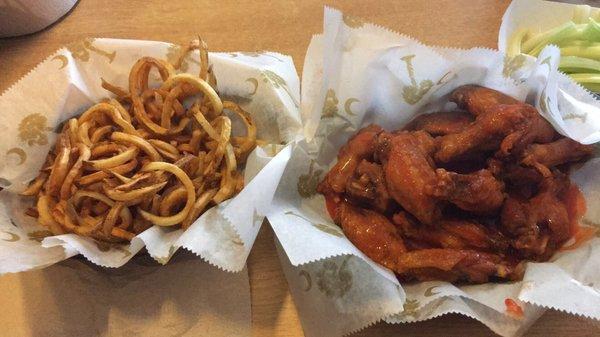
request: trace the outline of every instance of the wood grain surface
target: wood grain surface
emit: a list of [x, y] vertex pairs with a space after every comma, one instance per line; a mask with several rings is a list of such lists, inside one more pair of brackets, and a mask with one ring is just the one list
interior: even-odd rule
[[[501, 17], [508, 4], [509, 0], [472, 0], [332, 1], [310, 0], [299, 1], [283, 0], [271, 1], [257, 0], [251, 1], [149, 0], [81, 0], [67, 16], [44, 31], [26, 36], [0, 40], [0, 93], [62, 45], [86, 37], [102, 37], [159, 40], [184, 44], [199, 33], [214, 51], [247, 51], [272, 50], [291, 55], [301, 75], [305, 51], [312, 35], [321, 32], [323, 5], [333, 6], [349, 14], [414, 37], [428, 44], [468, 48], [478, 46], [495, 48]], [[272, 229], [263, 225], [248, 262], [252, 293], [253, 335], [258, 336], [302, 336], [302, 329], [275, 251]], [[491, 331], [478, 322], [459, 316], [447, 316], [425, 322], [402, 325], [377, 324], [360, 332], [354, 336], [467, 336], [471, 337], [492, 335]], [[585, 319], [552, 311], [547, 313], [527, 332], [527, 336], [600, 336], [600, 324]]]

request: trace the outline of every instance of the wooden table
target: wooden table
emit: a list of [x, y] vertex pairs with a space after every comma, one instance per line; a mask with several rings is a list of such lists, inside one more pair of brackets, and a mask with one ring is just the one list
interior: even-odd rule
[[[312, 35], [321, 32], [323, 4], [339, 8], [347, 13], [412, 36], [428, 44], [468, 48], [476, 46], [495, 48], [501, 17], [508, 4], [509, 0], [447, 0], [425, 1], [418, 0], [388, 1], [327, 1], [315, 0], [293, 1], [289, 0], [217, 1], [183, 0], [172, 1], [116, 0], [81, 0], [68, 16], [42, 32], [22, 37], [0, 40], [0, 93], [55, 50], [66, 43], [86, 37], [103, 37], [160, 40], [182, 44], [199, 34], [207, 41], [211, 49], [217, 51], [238, 51], [273, 50], [290, 55], [294, 58], [297, 70], [301, 74], [305, 51]], [[253, 333], [257, 336], [302, 336], [302, 329], [275, 251], [272, 229], [263, 226], [248, 262], [252, 293]], [[362, 331], [354, 336], [404, 335], [409, 336], [485, 336], [493, 334], [486, 327], [475, 321], [457, 316], [448, 316], [426, 322], [403, 325], [378, 324]], [[600, 324], [557, 312], [547, 312], [528, 332], [528, 336], [600, 336]]]

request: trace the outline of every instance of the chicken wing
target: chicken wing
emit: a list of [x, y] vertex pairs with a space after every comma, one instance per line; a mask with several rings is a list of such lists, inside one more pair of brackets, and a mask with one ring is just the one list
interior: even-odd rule
[[562, 164], [581, 160], [591, 155], [593, 151], [593, 146], [581, 144], [569, 138], [562, 138], [554, 142], [545, 144], [533, 144], [527, 148], [523, 154], [522, 163], [536, 168], [545, 176], [549, 176], [550, 172], [549, 168]]
[[499, 105], [522, 104], [521, 102], [507, 95], [495, 90], [475, 85], [464, 85], [454, 90], [451, 95], [450, 100], [451, 101], [457, 104], [460, 109], [466, 110], [475, 116], [478, 116], [493, 109], [495, 106]]
[[509, 245], [508, 239], [494, 226], [484, 226], [474, 220], [462, 219], [447, 219], [439, 222], [440, 227], [445, 231], [458, 237], [464, 242], [467, 247], [493, 252], [505, 252]]
[[423, 280], [427, 279], [428, 272], [438, 274], [438, 278], [450, 278], [454, 280], [466, 280], [477, 283], [486, 282], [490, 276], [507, 277], [510, 268], [503, 264], [500, 257], [492, 254], [463, 249], [443, 249], [435, 248], [412, 251], [408, 252], [396, 227], [384, 216], [376, 212], [353, 206], [346, 202], [341, 202], [339, 209], [341, 226], [345, 234], [354, 245], [374, 261], [394, 271], [402, 277]]
[[568, 239], [571, 235], [571, 230], [568, 212], [565, 204], [560, 198], [564, 195], [570, 183], [566, 175], [555, 171], [553, 177], [545, 179], [541, 184], [539, 193], [529, 201], [530, 212], [536, 220], [537, 224], [544, 224], [549, 230], [551, 234], [551, 241], [558, 243], [562, 243]]
[[393, 215], [393, 221], [398, 228], [403, 238], [420, 244], [420, 247], [464, 249], [466, 248], [481, 249], [488, 251], [504, 251], [508, 246], [507, 239], [497, 230], [489, 228], [470, 220], [461, 220], [457, 219], [441, 220], [433, 227], [426, 227], [421, 224], [406, 212], [400, 212]]
[[542, 182], [538, 194], [529, 200], [525, 200], [521, 198], [512, 196], [505, 201], [501, 214], [501, 224], [503, 231], [515, 239], [512, 244], [515, 249], [521, 253], [524, 257], [545, 260], [566, 240], [571, 236], [570, 221], [566, 206], [559, 198], [564, 192], [568, 186], [568, 181], [559, 173], [552, 177], [547, 178]]
[[549, 237], [546, 233], [541, 233], [540, 227], [538, 226], [537, 221], [530, 216], [527, 201], [520, 198], [511, 196], [504, 203], [501, 214], [501, 222], [502, 228], [507, 235], [513, 238], [511, 245], [524, 257], [532, 257], [542, 255], [546, 249]]
[[537, 170], [535, 168], [522, 166], [511, 162], [503, 165], [499, 173], [495, 174], [495, 176], [500, 176], [503, 181], [505, 182], [506, 188], [510, 193], [516, 194], [524, 198], [531, 198], [536, 192], [543, 179], [542, 174]]
[[338, 208], [340, 224], [347, 238], [361, 251], [374, 261], [392, 270], [397, 270], [397, 263], [398, 259], [406, 250], [402, 239], [398, 232], [397, 228], [384, 216], [377, 212], [357, 207], [342, 201]]
[[445, 163], [460, 159], [473, 153], [484, 151], [497, 150], [505, 136], [511, 133], [524, 121], [525, 117], [522, 112], [522, 108], [517, 105], [496, 105], [488, 109], [489, 113], [485, 113], [478, 116], [472, 124], [462, 132], [455, 134], [450, 134], [439, 138], [439, 148], [435, 155], [435, 159], [440, 162]]
[[460, 273], [459, 276], [458, 281], [467, 281], [471, 283], [485, 283], [489, 281], [491, 277], [513, 280], [522, 278], [521, 271], [514, 263], [507, 261], [500, 255], [472, 250], [466, 250], [466, 256], [453, 268]]
[[347, 194], [350, 199], [356, 202], [372, 206], [375, 209], [381, 212], [385, 212], [389, 207], [391, 200], [386, 186], [382, 166], [363, 159], [358, 166], [353, 177], [347, 182], [345, 189]]
[[467, 249], [445, 249], [433, 248], [413, 251], [408, 252], [400, 256], [396, 271], [399, 275], [400, 279], [408, 281], [413, 280], [423, 281], [436, 280], [445, 280], [451, 282], [455, 282], [466, 281], [472, 283], [483, 283], [488, 282], [491, 277], [510, 279], [520, 278], [516, 273], [516, 267], [507, 262], [499, 255]]
[[458, 236], [443, 230], [437, 226], [425, 226], [419, 222], [407, 212], [401, 211], [401, 212], [394, 214], [392, 218], [393, 222], [397, 227], [403, 238], [410, 240], [411, 243], [417, 243], [421, 249], [428, 248], [446, 248], [461, 249], [467, 247], [467, 244]]
[[464, 210], [476, 213], [492, 213], [500, 209], [504, 200], [504, 184], [495, 178], [490, 171], [484, 169], [470, 174], [463, 174], [447, 171], [444, 169], [436, 169], [437, 182], [432, 187], [432, 195], [443, 200], [447, 200]]
[[428, 133], [424, 131], [413, 131], [411, 133], [415, 141], [417, 146], [426, 154], [428, 159], [432, 159], [430, 157], [437, 149], [437, 144], [434, 138]]
[[527, 119], [512, 133], [502, 142], [500, 155], [507, 156], [512, 153], [520, 154], [530, 143], [546, 143], [551, 141], [558, 135], [552, 125], [541, 116], [533, 106], [519, 101], [509, 96], [495, 90], [474, 85], [465, 85], [455, 90], [452, 94], [450, 100], [456, 103], [460, 108], [465, 109], [474, 115], [478, 116], [487, 112], [493, 112], [496, 105], [518, 105], [522, 107], [522, 111]]
[[434, 149], [431, 137], [424, 132], [403, 132], [394, 135], [382, 134], [378, 140], [378, 156], [382, 162], [388, 191], [392, 198], [406, 210], [412, 214], [421, 222], [425, 224], [431, 224], [441, 216], [441, 210], [439, 201], [428, 193], [428, 188], [436, 182], [435, 168], [429, 155]]
[[473, 116], [463, 111], [450, 111], [448, 112], [437, 112], [428, 114], [424, 114], [417, 117], [404, 127], [404, 130], [412, 131], [421, 130], [425, 131], [434, 136], [440, 136], [457, 133], [461, 132], [468, 127], [470, 123], [474, 121]]
[[548, 143], [555, 139], [558, 135], [550, 123], [541, 116], [533, 106], [521, 103], [522, 111], [526, 118], [525, 123], [520, 124], [516, 131], [507, 136], [502, 142], [500, 148], [499, 155], [503, 157], [507, 157], [511, 155], [519, 156], [531, 143]]
[[370, 125], [358, 131], [340, 150], [338, 154], [338, 161], [327, 174], [323, 181], [318, 185], [318, 191], [323, 194], [332, 193], [340, 193], [344, 192], [345, 187], [348, 181], [353, 175], [359, 163], [364, 159], [371, 157], [374, 151], [375, 142], [378, 134], [382, 132], [382, 128], [376, 125]]

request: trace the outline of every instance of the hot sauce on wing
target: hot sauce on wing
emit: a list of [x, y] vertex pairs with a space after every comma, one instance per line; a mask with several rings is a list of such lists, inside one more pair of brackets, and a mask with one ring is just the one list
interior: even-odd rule
[[559, 135], [547, 121], [539, 115], [534, 107], [494, 90], [474, 85], [467, 85], [454, 90], [450, 99], [462, 110], [421, 115], [402, 129], [389, 132], [376, 125], [370, 125], [358, 131], [339, 151], [338, 160], [319, 185], [318, 191], [325, 196], [330, 215], [354, 245], [375, 261], [392, 270], [403, 280], [445, 280], [453, 282], [483, 283], [492, 280], [512, 280], [522, 278], [524, 261], [546, 261], [570, 239], [587, 233], [578, 229], [578, 221], [585, 209], [585, 202], [567, 175], [569, 163], [585, 160], [592, 153], [592, 148]]

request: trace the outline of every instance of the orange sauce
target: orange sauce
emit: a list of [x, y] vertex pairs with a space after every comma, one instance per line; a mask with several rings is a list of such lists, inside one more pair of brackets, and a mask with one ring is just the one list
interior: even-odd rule
[[506, 298], [504, 302], [506, 307], [506, 312], [511, 316], [518, 319], [522, 318], [524, 315], [524, 313], [522, 308], [517, 302], [510, 298]]
[[572, 183], [565, 194], [563, 201], [566, 207], [570, 221], [570, 231], [573, 239], [573, 243], [561, 248], [562, 251], [575, 249], [595, 236], [597, 230], [595, 227], [581, 226], [580, 222], [587, 209], [585, 200], [581, 192], [577, 186]]
[[332, 219], [336, 219], [338, 205], [339, 203], [339, 197], [336, 195], [327, 195], [325, 196], [326, 206], [327, 210]]
[[564, 196], [563, 201], [567, 209], [568, 215], [570, 220], [571, 230], [571, 236], [575, 235], [581, 227], [579, 222], [587, 210], [586, 206], [586, 202], [581, 192], [578, 187], [574, 184], [571, 183]]

